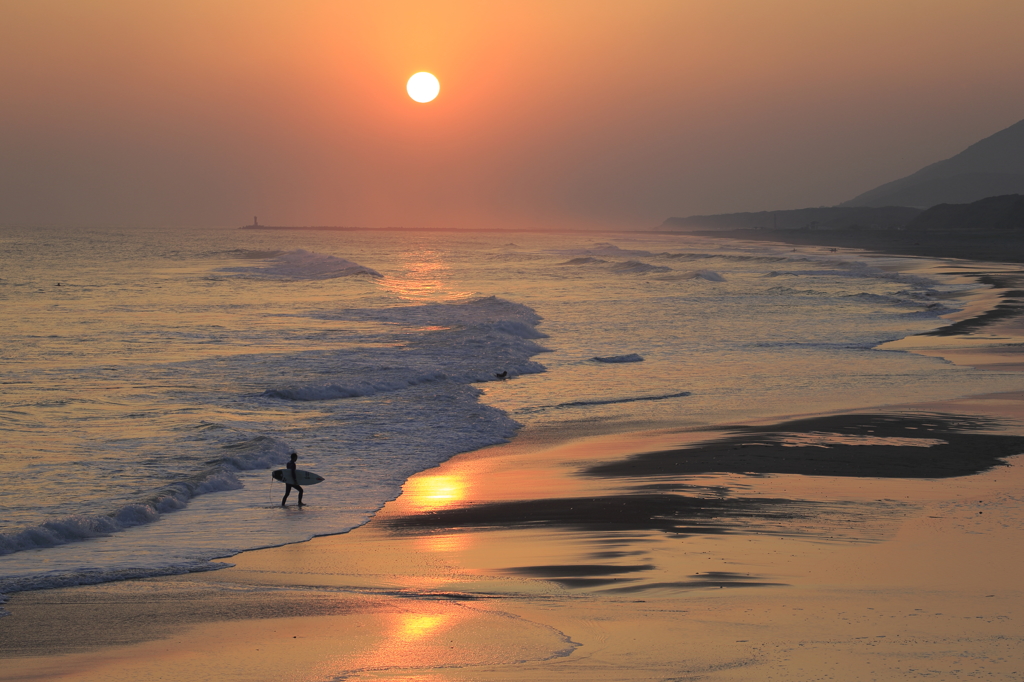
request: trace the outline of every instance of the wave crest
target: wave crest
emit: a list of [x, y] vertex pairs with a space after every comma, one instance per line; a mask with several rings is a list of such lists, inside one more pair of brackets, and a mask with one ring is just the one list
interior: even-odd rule
[[[263, 264], [256, 266], [242, 266], [222, 268], [217, 271], [256, 278], [288, 280], [319, 280], [360, 275], [367, 275], [373, 277], [383, 277], [380, 273], [370, 268], [339, 257], [311, 252], [300, 249], [274, 255], [268, 252]], [[240, 256], [251, 260], [253, 256]]]
[[156, 522], [162, 515], [183, 509], [193, 497], [209, 493], [242, 488], [242, 484], [234, 472], [272, 466], [285, 460], [290, 449], [283, 441], [260, 435], [253, 439], [223, 446], [228, 452], [222, 457], [214, 461], [209, 469], [185, 479], [167, 484], [152, 493], [147, 499], [126, 504], [108, 514], [76, 515], [50, 520], [38, 525], [0, 535], [0, 556], [24, 550], [46, 548], [108, 535], [136, 526]]
[[625, 274], [637, 274], [655, 272], [670, 272], [672, 268], [665, 266], [659, 266], [646, 263], [639, 261], [632, 260], [621, 263], [617, 263], [607, 268], [613, 272]]
[[603, 363], [627, 363], [640, 362], [645, 361], [643, 357], [636, 353], [612, 356], [595, 356], [591, 360]]

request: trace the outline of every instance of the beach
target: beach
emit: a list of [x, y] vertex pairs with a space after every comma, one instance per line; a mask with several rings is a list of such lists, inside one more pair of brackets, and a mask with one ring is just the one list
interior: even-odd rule
[[[408, 478], [399, 497], [351, 532], [234, 555], [223, 570], [15, 593], [4, 606], [11, 614], [0, 620], [0, 680], [465, 680], [1020, 679], [1024, 671], [1019, 532], [1024, 528], [1022, 393], [997, 393], [936, 402], [889, 404], [882, 395], [876, 407], [814, 414], [773, 405], [773, 417], [731, 423], [633, 426], [592, 419], [526, 427], [510, 442], [467, 452]], [[967, 336], [917, 336], [893, 342], [915, 352], [1006, 372], [1018, 372], [1019, 321], [1013, 315], [990, 319]], [[974, 320], [1001, 304], [1006, 290], [983, 291], [949, 323]], [[943, 267], [975, 275], [979, 265], [963, 260]], [[986, 266], [995, 277], [1014, 268]], [[314, 509], [320, 487], [306, 492]]]
[[[973, 476], [912, 471], [909, 478], [881, 470], [804, 475], [798, 472], [766, 476], [747, 464], [745, 473], [674, 472], [648, 464], [639, 475], [596, 474], [639, 453], [696, 448], [736, 436], [733, 430], [602, 435], [559, 442], [550, 434], [526, 434], [510, 444], [469, 453], [409, 479], [402, 496], [352, 533], [232, 556], [234, 567], [214, 572], [14, 595], [5, 624], [3, 679], [551, 680], [736, 679], [1019, 679], [1022, 601], [1017, 568], [1024, 552], [1017, 540], [1024, 521], [1020, 457]], [[1024, 395], [1002, 395], [848, 416], [838, 432], [825, 431], [820, 421], [756, 426], [761, 434], [815, 442], [789, 448], [795, 455], [818, 449], [828, 460], [825, 443], [874, 437], [911, 456], [930, 447], [916, 442], [964, 435], [949, 455], [969, 467], [989, 466], [983, 458], [1020, 449], [1022, 438], [978, 425], [993, 418], [1016, 424]]]

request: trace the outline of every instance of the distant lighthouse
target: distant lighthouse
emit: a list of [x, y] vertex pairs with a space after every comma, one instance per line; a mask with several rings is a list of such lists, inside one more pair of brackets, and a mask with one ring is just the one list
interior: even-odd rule
[[253, 227], [258, 227], [258, 223], [257, 216], [254, 216]]

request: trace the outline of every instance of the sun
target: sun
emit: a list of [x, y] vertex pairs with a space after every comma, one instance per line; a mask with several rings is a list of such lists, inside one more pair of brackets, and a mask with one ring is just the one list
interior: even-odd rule
[[426, 103], [435, 99], [439, 93], [440, 85], [438, 80], [433, 74], [426, 72], [418, 72], [409, 78], [407, 85], [407, 91], [409, 95], [415, 102]]

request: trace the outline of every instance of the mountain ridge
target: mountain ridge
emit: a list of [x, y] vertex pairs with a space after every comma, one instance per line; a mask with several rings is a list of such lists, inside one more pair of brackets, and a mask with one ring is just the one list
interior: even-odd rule
[[1014, 194], [1024, 194], [1024, 119], [971, 145], [953, 157], [928, 165], [912, 174], [881, 185], [838, 205], [844, 207], [908, 206], [926, 208], [944, 203], [955, 204], [966, 204], [991, 196]]

